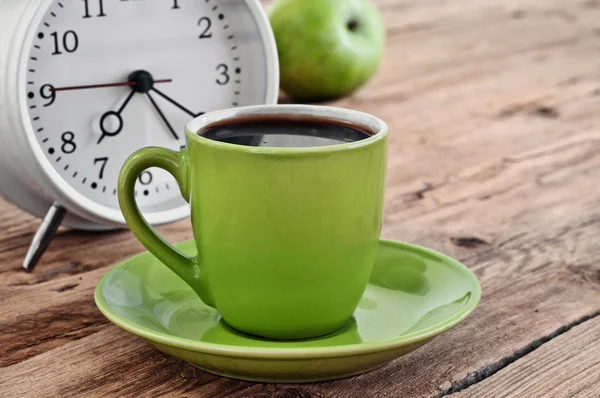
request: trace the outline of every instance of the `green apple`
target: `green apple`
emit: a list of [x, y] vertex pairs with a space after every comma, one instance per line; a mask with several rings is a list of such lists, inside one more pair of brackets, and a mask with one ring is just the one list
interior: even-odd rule
[[279, 55], [281, 88], [294, 98], [300, 100], [324, 100], [336, 98], [350, 93], [365, 83], [376, 71], [382, 58], [385, 35], [384, 24], [376, 7], [368, 0], [275, 0], [269, 11], [269, 17], [276, 41]]

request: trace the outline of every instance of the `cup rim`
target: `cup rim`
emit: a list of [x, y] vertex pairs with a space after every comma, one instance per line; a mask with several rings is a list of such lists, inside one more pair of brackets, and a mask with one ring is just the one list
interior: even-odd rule
[[[293, 154], [326, 153], [356, 149], [371, 145], [387, 137], [389, 128], [386, 123], [378, 117], [359, 111], [336, 107], [319, 105], [280, 104], [282, 105], [256, 105], [225, 109], [209, 112], [195, 118], [186, 124], [185, 132], [188, 142], [195, 141], [203, 145], [219, 149], [245, 152], [250, 153], [275, 154]], [[321, 118], [326, 120], [343, 122], [360, 126], [374, 134], [369, 137], [358, 141], [338, 144], [310, 147], [254, 147], [212, 140], [199, 135], [195, 132], [216, 123], [245, 117], [262, 115], [275, 116], [290, 116], [313, 117]]]

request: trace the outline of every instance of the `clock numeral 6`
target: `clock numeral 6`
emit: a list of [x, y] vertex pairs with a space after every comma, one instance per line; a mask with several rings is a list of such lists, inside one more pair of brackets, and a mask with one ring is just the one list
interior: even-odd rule
[[95, 158], [93, 163], [94, 163], [95, 166], [99, 161], [101, 164], [99, 174], [99, 179], [102, 180], [103, 178], [105, 168], [107, 163], [109, 159], [108, 157], [102, 157], [100, 158]]
[[139, 182], [143, 185], [148, 185], [152, 182], [153, 178], [152, 174], [148, 171], [143, 171], [138, 178]]
[[[79, 43], [77, 34], [74, 31], [70, 30], [65, 32], [62, 36], [62, 47], [66, 52], [71, 53], [76, 51]], [[58, 32], [54, 32], [50, 34], [54, 37], [54, 43], [55, 49], [52, 55], [58, 55], [62, 54], [61, 47], [59, 41], [59, 36]]]
[[224, 85], [228, 83], [230, 81], [230, 77], [228, 73], [228, 66], [225, 64], [219, 64], [216, 69], [219, 74], [220, 74], [219, 78], [216, 79], [216, 83], [220, 85]]
[[210, 29], [212, 24], [210, 18], [206, 17], [203, 17], [198, 20], [198, 26], [200, 27], [205, 26], [204, 31], [200, 34], [199, 38], [201, 39], [210, 38], [212, 37], [212, 32], [211, 34]]
[[43, 105], [45, 107], [49, 106], [53, 104], [56, 98], [56, 94], [54, 90], [54, 87], [50, 84], [46, 84], [42, 86], [41, 87], [39, 92], [41, 97], [50, 101]]
[[[107, 15], [104, 13], [103, 6], [103, 0], [98, 0], [99, 15], [98, 13], [97, 16], [98, 17], [104, 17]], [[86, 18], [91, 18], [92, 16], [90, 15], [89, 8], [89, 3], [88, 5], [89, 0], [83, 0], [83, 1], [85, 4], [85, 15], [83, 16], [84, 20]]]
[[63, 143], [62, 142], [61, 148], [62, 152], [66, 154], [70, 154], [74, 152], [77, 148], [76, 144], [74, 141], [75, 136], [73, 132], [67, 131], [62, 134], [61, 138]]

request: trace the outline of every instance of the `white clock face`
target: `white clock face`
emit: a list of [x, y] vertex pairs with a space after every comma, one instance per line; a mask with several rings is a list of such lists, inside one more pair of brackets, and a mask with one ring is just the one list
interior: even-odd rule
[[[116, 190], [119, 170], [126, 158], [137, 149], [146, 146], [160, 146], [178, 150], [185, 145], [184, 125], [196, 115], [217, 109], [265, 103], [268, 93], [267, 59], [262, 38], [252, 12], [243, 0], [62, 0], [52, 2], [36, 31], [26, 64], [27, 103], [33, 131], [46, 157], [63, 179], [80, 193], [102, 205], [118, 208]], [[150, 169], [140, 176], [137, 186], [137, 200], [142, 211], [161, 211], [180, 206], [182, 202], [177, 185], [172, 177], [162, 170]]]

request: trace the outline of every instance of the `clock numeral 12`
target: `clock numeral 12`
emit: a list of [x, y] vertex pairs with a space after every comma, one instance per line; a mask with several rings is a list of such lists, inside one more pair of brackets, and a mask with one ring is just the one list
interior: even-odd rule
[[[74, 31], [70, 30], [63, 34], [62, 39], [62, 44], [65, 51], [69, 53], [72, 53], [76, 51], [79, 43], [77, 34]], [[58, 36], [58, 32], [54, 32], [50, 34], [54, 37], [55, 50], [51, 55], [58, 55], [63, 53], [60, 50], [60, 45]]]
[[100, 158], [95, 158], [94, 161], [94, 165], [95, 165], [99, 162], [103, 163], [100, 165], [99, 178], [101, 181], [103, 178], [105, 168], [107, 163], [109, 159], [108, 157], [102, 157]]
[[[88, 5], [89, 0], [82, 0], [85, 4], [85, 16], [84, 14], [83, 18], [90, 18], [92, 17], [89, 12], [89, 3]], [[106, 15], [105, 13], [104, 15], [103, 4], [103, 0], [98, 0], [99, 6], [99, 15], [98, 13], [97, 17], [105, 17]]]
[[173, 0], [173, 5], [172, 9], [178, 9], [181, 7], [178, 4], [178, 0]]

